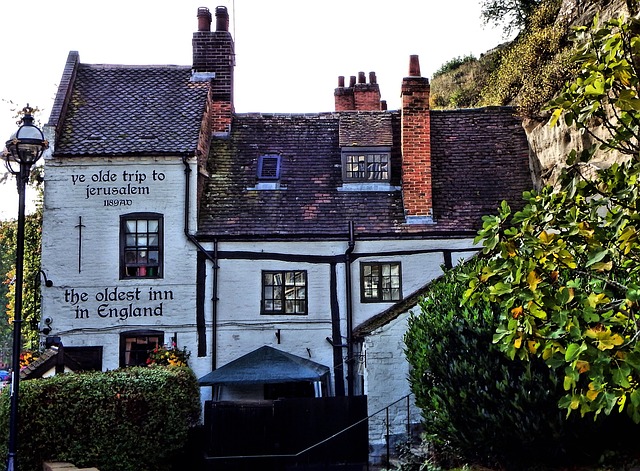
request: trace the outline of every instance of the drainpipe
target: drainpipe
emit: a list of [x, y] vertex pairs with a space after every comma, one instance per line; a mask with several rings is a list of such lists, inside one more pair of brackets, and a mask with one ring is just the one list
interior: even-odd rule
[[189, 231], [190, 201], [190, 175], [192, 170], [186, 156], [182, 158], [185, 169], [185, 187], [184, 210], [184, 233], [187, 239], [196, 246], [196, 247], [213, 265], [214, 272], [212, 289], [213, 293], [212, 299], [213, 303], [212, 311], [213, 315], [212, 328], [212, 370], [216, 369], [216, 328], [217, 306], [217, 272], [218, 268], [217, 259], [217, 239], [214, 243], [214, 255], [212, 256]]
[[354, 352], [352, 331], [353, 329], [352, 287], [351, 264], [351, 255], [355, 248], [354, 230], [353, 221], [349, 221], [349, 238], [348, 247], [345, 253], [345, 265], [346, 311], [347, 345], [347, 377], [348, 397], [354, 396], [354, 360], [353, 356]]

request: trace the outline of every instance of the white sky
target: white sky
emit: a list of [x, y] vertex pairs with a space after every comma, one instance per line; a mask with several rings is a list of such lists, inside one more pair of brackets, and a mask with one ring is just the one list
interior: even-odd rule
[[[190, 65], [192, 60], [191, 37], [197, 26], [197, 8], [206, 5], [214, 15], [216, 6], [227, 6], [230, 16], [230, 29], [236, 42], [235, 107], [237, 112], [280, 112], [287, 113], [333, 111], [333, 93], [340, 75], [348, 76], [375, 71], [383, 98], [391, 109], [398, 109], [401, 80], [407, 75], [410, 54], [419, 54], [422, 75], [429, 77], [444, 63], [455, 57], [471, 54], [478, 56], [502, 42], [501, 29], [481, 26], [480, 0], [113, 0], [106, 2], [79, 0], [0, 0], [0, 143], [4, 143], [18, 127], [11, 108], [21, 108], [27, 103], [41, 109], [40, 123], [46, 123], [69, 50], [77, 50], [83, 63]], [[0, 185], [0, 219], [14, 218], [18, 215], [15, 180]]]

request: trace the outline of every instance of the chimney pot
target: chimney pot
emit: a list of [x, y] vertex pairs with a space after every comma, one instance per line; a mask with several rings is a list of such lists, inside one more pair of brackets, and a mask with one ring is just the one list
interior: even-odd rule
[[358, 75], [358, 83], [361, 84], [365, 84], [366, 82], [365, 73], [363, 72], [359, 72]]
[[410, 77], [420, 77], [421, 75], [419, 61], [419, 56], [417, 55], [411, 55], [410, 57], [409, 74]]
[[210, 31], [212, 20], [212, 16], [208, 8], [204, 7], [200, 7], [197, 11], [198, 25], [198, 31]]
[[372, 84], [376, 84], [377, 82], [377, 80], [375, 72], [373, 72], [373, 71], [369, 73], [369, 82]]
[[218, 6], [216, 9], [216, 31], [228, 31], [229, 27], [229, 17], [228, 12], [226, 7], [222, 6]]
[[338, 79], [338, 87], [340, 88], [344, 88], [345, 81], [345, 77], [343, 76], [339, 76]]
[[356, 76], [350, 76], [350, 85], [348, 86], [353, 87], [356, 85]]

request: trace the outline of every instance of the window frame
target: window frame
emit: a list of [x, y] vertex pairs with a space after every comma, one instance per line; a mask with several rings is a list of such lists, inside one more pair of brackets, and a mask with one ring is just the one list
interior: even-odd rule
[[[119, 364], [121, 368], [136, 366], [146, 366], [146, 361], [149, 352], [158, 346], [164, 345], [164, 337], [165, 333], [163, 331], [148, 329], [141, 329], [139, 330], [135, 330], [125, 331], [120, 333], [120, 355]], [[153, 338], [157, 338], [157, 341], [154, 346], [149, 349], [145, 358], [142, 363], [138, 362], [134, 363], [128, 362], [127, 352], [131, 353], [133, 350], [127, 348], [127, 341], [131, 339], [144, 339], [148, 339]], [[136, 355], [141, 354], [138, 351]]]
[[[134, 212], [120, 215], [120, 248], [119, 261], [120, 265], [119, 276], [121, 280], [130, 279], [159, 279], [164, 277], [163, 267], [164, 247], [164, 239], [163, 235], [164, 221], [164, 217], [161, 213], [147, 212]], [[147, 244], [146, 246], [133, 245], [127, 245], [127, 236], [133, 234], [137, 237], [141, 232], [131, 233], [127, 232], [127, 223], [131, 221], [140, 221], [145, 220], [148, 222], [153, 220], [158, 222], [157, 234], [158, 244], [154, 245]], [[158, 255], [157, 265], [151, 265], [148, 262], [144, 269], [154, 268], [158, 271], [153, 275], [128, 275], [128, 268], [137, 266], [126, 263], [126, 254], [134, 249], [138, 252], [144, 252], [157, 251]], [[156, 234], [156, 232], [150, 232], [147, 230], [146, 234]], [[141, 250], [142, 246], [147, 250]]]
[[[261, 291], [260, 314], [263, 315], [294, 315], [292, 316], [308, 315], [308, 275], [306, 270], [261, 270]], [[268, 287], [274, 287], [279, 285], [273, 284], [269, 285], [265, 283], [266, 279], [266, 275], [281, 275], [284, 281], [282, 285], [281, 309], [266, 309], [267, 301], [275, 301], [279, 298], [274, 297], [268, 298], [265, 295]], [[303, 286], [304, 290], [304, 298], [290, 298], [295, 302], [293, 303], [302, 301], [302, 306], [303, 312], [287, 312], [286, 292], [287, 286], [295, 290], [298, 287]], [[295, 277], [299, 272], [304, 278], [304, 285], [286, 285], [287, 275], [293, 273]]]
[[[390, 147], [349, 147], [347, 148], [342, 148], [341, 158], [342, 168], [342, 178], [345, 183], [368, 183], [372, 184], [381, 183], [390, 183], [391, 179], [391, 151]], [[369, 178], [370, 173], [369, 166], [370, 165], [369, 158], [376, 156], [382, 156], [386, 157], [386, 178]], [[364, 177], [357, 177], [349, 176], [349, 164], [348, 159], [353, 156], [360, 156], [365, 158], [364, 167]]]
[[[257, 177], [259, 181], [275, 181], [280, 179], [281, 169], [281, 155], [277, 154], [265, 154], [259, 156], [258, 162], [258, 166]], [[273, 160], [276, 162], [275, 167], [275, 175], [264, 175], [265, 167], [265, 160], [268, 161]]]
[[[388, 262], [360, 262], [360, 293], [361, 303], [394, 303], [403, 300], [402, 283], [402, 264], [398, 261], [390, 261]], [[392, 296], [388, 299], [384, 299], [384, 282], [383, 267], [388, 265], [389, 267], [398, 266], [398, 299], [393, 298], [393, 288], [391, 284], [388, 289]], [[379, 271], [376, 291], [377, 291], [376, 297], [369, 297], [365, 296], [367, 289], [365, 285], [366, 281], [369, 277], [365, 276], [365, 271], [366, 267], [378, 267]], [[392, 278], [390, 278], [390, 283], [392, 283]]]

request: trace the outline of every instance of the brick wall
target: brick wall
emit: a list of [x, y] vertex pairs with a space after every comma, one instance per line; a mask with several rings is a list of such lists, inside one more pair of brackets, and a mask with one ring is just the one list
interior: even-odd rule
[[359, 72], [357, 84], [355, 76], [351, 77], [350, 83], [349, 87], [344, 87], [344, 76], [339, 77], [339, 86], [334, 90], [335, 106], [335, 111], [377, 111], [382, 109], [380, 89], [374, 72], [370, 72], [368, 84], [364, 72]]
[[420, 76], [420, 70], [417, 56], [411, 56], [410, 76], [403, 79], [401, 92], [402, 102], [402, 122], [401, 126], [402, 154], [402, 179], [404, 210], [409, 222], [411, 217], [418, 217], [423, 223], [425, 218], [432, 218], [432, 183], [431, 160], [431, 138], [429, 101], [430, 87], [428, 79]]

